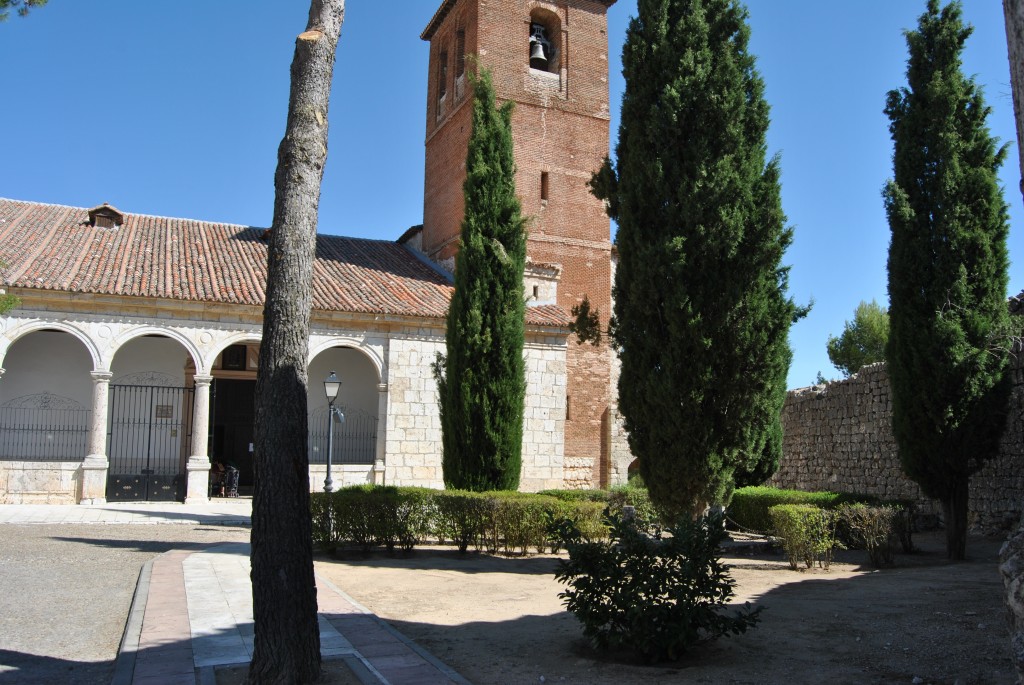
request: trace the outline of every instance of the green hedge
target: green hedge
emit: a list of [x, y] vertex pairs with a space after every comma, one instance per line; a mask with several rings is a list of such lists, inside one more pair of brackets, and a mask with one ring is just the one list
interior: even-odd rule
[[575, 502], [579, 501], [602, 502], [608, 502], [610, 495], [609, 491], [605, 490], [581, 489], [551, 489], [538, 492], [538, 495], [550, 496], [563, 501]]
[[525, 554], [531, 551], [556, 550], [558, 545], [553, 531], [559, 522], [569, 519], [590, 539], [606, 538], [607, 530], [601, 519], [606, 504], [583, 497], [574, 499], [515, 492], [495, 492], [481, 493], [401, 487], [352, 486], [333, 493], [313, 493], [311, 507], [314, 544], [332, 551], [340, 547], [355, 547], [367, 551], [375, 547], [409, 550], [427, 538], [453, 544], [465, 552], [470, 546], [493, 553]]
[[771, 507], [783, 504], [808, 505], [826, 509], [834, 509], [842, 504], [862, 502], [874, 503], [875, 499], [856, 494], [825, 492], [807, 492], [795, 490], [787, 490], [762, 486], [752, 486], [736, 489], [727, 510], [729, 518], [739, 527], [766, 534], [773, 530], [773, 523], [768, 511]]
[[791, 568], [796, 570], [802, 562], [809, 569], [816, 563], [827, 570], [830, 566], [834, 550], [840, 546], [836, 536], [836, 529], [839, 517], [837, 512], [811, 505], [799, 504], [780, 504], [770, 507], [769, 512], [775, 534], [782, 540]]

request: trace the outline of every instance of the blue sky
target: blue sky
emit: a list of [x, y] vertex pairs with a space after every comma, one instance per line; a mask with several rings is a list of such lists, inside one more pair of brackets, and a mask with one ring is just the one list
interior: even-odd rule
[[[304, 27], [308, 4], [303, 0], [51, 0], [48, 6], [0, 25], [0, 49], [5, 95], [0, 117], [4, 138], [0, 168], [0, 197], [82, 206], [109, 202], [128, 212], [266, 226], [271, 222], [276, 149], [283, 135], [293, 41]], [[889, 235], [879, 192], [891, 172], [891, 142], [883, 109], [886, 91], [904, 84], [906, 48], [902, 30], [913, 27], [925, 4], [923, 0], [863, 0], [857, 4], [801, 0], [749, 0], [752, 44], [772, 108], [769, 151], [781, 153], [783, 204], [796, 235], [785, 261], [792, 266], [790, 290], [799, 303], [815, 300], [814, 310], [790, 332], [794, 356], [788, 387], [810, 385], [819, 370], [831, 378], [838, 375], [828, 362], [825, 347], [828, 334], [838, 334], [860, 300], [887, 301], [885, 269]], [[349, 0], [339, 51], [330, 113], [331, 137], [320, 208], [320, 231], [391, 240], [422, 220], [427, 44], [418, 38], [440, 0]], [[1003, 142], [1015, 140], [1001, 3], [991, 0], [966, 0], [965, 17], [976, 28], [965, 53], [965, 72], [976, 76], [993, 111], [989, 127]], [[1011, 213], [1011, 295], [1023, 290], [1024, 233], [1016, 147], [1012, 148], [1001, 175]], [[609, 12], [613, 146], [622, 89], [619, 56], [628, 20], [636, 11], [636, 0], [619, 0]]]

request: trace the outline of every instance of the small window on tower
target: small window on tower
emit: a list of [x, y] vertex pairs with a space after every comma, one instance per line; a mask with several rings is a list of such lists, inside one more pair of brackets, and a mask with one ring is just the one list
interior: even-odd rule
[[542, 206], [546, 206], [549, 198], [549, 177], [548, 172], [541, 172], [540, 197]]
[[456, 35], [456, 73], [455, 75], [457, 79], [463, 77], [465, 70], [465, 30], [459, 30]]
[[447, 51], [442, 51], [439, 56], [438, 83], [438, 99], [440, 100], [444, 99], [447, 91], [448, 61], [448, 55]]
[[566, 397], [566, 409], [565, 420], [571, 420], [571, 396], [567, 394]]
[[535, 284], [532, 288], [533, 297], [534, 301], [539, 299], [539, 286]]

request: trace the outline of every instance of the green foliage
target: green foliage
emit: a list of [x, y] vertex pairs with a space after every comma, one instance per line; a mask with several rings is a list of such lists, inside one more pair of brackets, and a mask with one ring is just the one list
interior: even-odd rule
[[625, 517], [625, 506], [633, 506], [633, 515], [639, 526], [643, 529], [651, 530], [660, 525], [662, 519], [651, 499], [650, 495], [641, 478], [638, 477], [630, 480], [627, 484], [615, 486], [610, 490], [608, 501], [609, 510], [613, 515]]
[[4, 314], [18, 306], [20, 303], [20, 299], [13, 295], [5, 293], [0, 295], [0, 315]]
[[497, 109], [490, 73], [483, 69], [474, 81], [473, 122], [468, 147], [464, 188], [465, 208], [455, 272], [455, 289], [448, 313], [446, 333], [446, 355], [439, 355], [433, 367], [438, 386], [442, 429], [444, 483], [448, 488], [478, 491], [517, 489], [520, 475], [525, 378], [523, 355], [525, 305], [522, 288], [526, 251], [526, 237], [515, 188], [511, 125], [512, 101]]
[[608, 490], [592, 489], [551, 489], [538, 492], [537, 494], [549, 496], [561, 500], [571, 502], [587, 501], [594, 502], [606, 502], [610, 499]]
[[[5, 293], [0, 289], [0, 315], [4, 314], [20, 305], [20, 299], [13, 295]], [[4, 271], [7, 267], [6, 263], [0, 260], [0, 272]], [[4, 7], [1, 3], [0, 7]]]
[[885, 348], [889, 335], [889, 316], [887, 310], [874, 300], [869, 303], [861, 301], [855, 310], [853, 320], [845, 323], [843, 332], [839, 337], [829, 336], [827, 343], [827, 353], [832, 364], [847, 378], [864, 366], [885, 360]]
[[313, 542], [319, 546], [332, 550], [342, 545], [351, 545], [367, 551], [376, 546], [383, 546], [392, 552], [396, 546], [409, 551], [425, 537], [434, 518], [431, 490], [420, 488], [406, 488], [363, 486], [351, 486], [332, 493], [314, 493], [311, 497], [311, 511], [313, 523]]
[[571, 307], [571, 314], [574, 320], [570, 325], [570, 329], [577, 337], [577, 344], [582, 344], [588, 342], [595, 346], [599, 345], [601, 340], [600, 314], [597, 308], [592, 310], [588, 296], [584, 295], [582, 302]]
[[734, 593], [734, 582], [728, 574], [728, 567], [720, 562], [720, 546], [725, 534], [720, 515], [710, 515], [694, 521], [687, 520], [669, 529], [670, 537], [651, 537], [631, 522], [612, 515], [609, 519], [611, 534], [609, 541], [586, 541], [571, 524], [561, 530], [570, 559], [561, 561], [555, 579], [570, 586], [560, 595], [566, 606], [582, 623], [584, 634], [599, 651], [626, 649], [648, 662], [679, 659], [695, 644], [730, 634], [741, 634], [758, 622], [761, 608], [752, 609], [749, 604], [729, 616], [723, 612]]
[[769, 510], [776, 505], [787, 504], [807, 505], [827, 509], [833, 509], [844, 503], [857, 501], [862, 498], [856, 494], [824, 492], [808, 492], [759, 486], [740, 488], [735, 491], [728, 507], [728, 517], [742, 528], [762, 533], [766, 533], [773, 530], [773, 522]]
[[624, 93], [615, 167], [609, 162], [591, 178], [591, 188], [618, 222], [617, 245], [620, 257], [614, 287], [615, 305], [612, 332], [623, 364], [618, 393], [631, 447], [657, 506], [673, 519], [702, 510], [710, 502], [725, 502], [738, 470], [760, 478], [774, 468], [779, 443], [772, 437], [782, 409], [791, 354], [787, 338], [791, 322], [806, 312], [786, 297], [788, 270], [780, 261], [793, 236], [781, 208], [778, 158], [766, 159], [768, 106], [748, 43], [747, 13], [737, 0], [640, 0], [623, 49]]
[[883, 193], [891, 234], [888, 268], [891, 331], [886, 351], [892, 388], [893, 428], [904, 472], [921, 486], [924, 493], [943, 502], [949, 557], [959, 559], [965, 556], [968, 478], [995, 454], [1004, 428], [1010, 384], [1008, 368], [1007, 255], [1008, 214], [996, 173], [1007, 153], [990, 134], [986, 121], [990, 111], [976, 82], [962, 73], [961, 54], [972, 29], [962, 23], [960, 3], [953, 2], [940, 10], [938, 0], [930, 0], [916, 30], [906, 32], [909, 54], [906, 87], [889, 92], [885, 109], [894, 143], [894, 179], [888, 182]]
[[29, 15], [30, 8], [43, 6], [47, 4], [48, 0], [0, 0], [0, 22], [6, 21], [9, 17], [10, 10], [15, 10], [18, 15], [22, 17]]
[[769, 509], [775, 535], [782, 539], [791, 568], [797, 570], [801, 562], [809, 569], [816, 563], [827, 571], [830, 566], [834, 550], [840, 545], [836, 536], [836, 529], [839, 517], [836, 512], [810, 505], [796, 504], [779, 504]]
[[458, 547], [459, 551], [466, 552], [470, 545], [476, 546], [483, 531], [488, 511], [488, 507], [485, 497], [479, 493], [451, 490], [435, 492], [434, 499], [436, 514], [433, 529], [436, 536], [440, 542], [450, 541]]
[[453, 542], [463, 553], [471, 546], [493, 553], [520, 554], [557, 548], [559, 542], [552, 529], [554, 525], [566, 520], [575, 524], [587, 539], [600, 539], [608, 534], [602, 520], [604, 502], [584, 500], [561, 500], [551, 496], [513, 492], [476, 492], [362, 485], [344, 488], [333, 493], [314, 493], [310, 499], [314, 543], [321, 548], [333, 551], [341, 547], [352, 547], [366, 551], [380, 546], [392, 551], [396, 548], [408, 551], [430, 536], [441, 542]]

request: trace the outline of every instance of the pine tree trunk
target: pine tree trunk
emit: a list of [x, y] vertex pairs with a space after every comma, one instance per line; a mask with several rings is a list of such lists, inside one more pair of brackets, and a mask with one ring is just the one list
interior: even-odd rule
[[279, 148], [273, 223], [268, 249], [268, 274], [256, 396], [255, 437], [255, 486], [252, 517], [251, 556], [255, 641], [248, 683], [310, 683], [320, 675], [320, 645], [312, 551], [307, 443], [307, 361], [318, 206], [321, 180], [327, 152], [328, 106], [335, 53], [344, 13], [344, 0], [312, 0], [307, 30], [298, 36], [291, 68], [291, 85], [286, 132]]
[[1024, 196], [1024, 144], [1020, 143], [1024, 140], [1024, 0], [1003, 0], [1013, 101], [1018, 141], [1017, 146], [1022, 177], [1020, 190]]
[[947, 540], [947, 555], [950, 560], [964, 560], [966, 555], [967, 520], [968, 516], [968, 478], [963, 478], [955, 484], [952, 494], [942, 502]]

